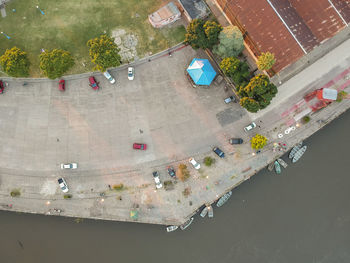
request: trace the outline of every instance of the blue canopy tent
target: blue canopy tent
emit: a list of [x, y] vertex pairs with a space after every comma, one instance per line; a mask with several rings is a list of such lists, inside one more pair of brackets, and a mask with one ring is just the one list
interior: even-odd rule
[[214, 78], [215, 78], [216, 74], [215, 70], [213, 68], [210, 63], [207, 59], [200, 59], [194, 58], [187, 69], [188, 74], [189, 74], [196, 85], [210, 85]]

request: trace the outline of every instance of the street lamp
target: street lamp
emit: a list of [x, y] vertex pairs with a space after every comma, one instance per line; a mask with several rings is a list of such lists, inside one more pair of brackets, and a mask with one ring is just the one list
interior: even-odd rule
[[46, 205], [50, 205], [50, 201], [48, 201], [47, 200]]
[[5, 35], [7, 39], [11, 39], [12, 38], [5, 33], [1, 31], [1, 34]]
[[46, 14], [41, 10], [39, 6], [36, 6], [37, 10], [38, 8], [39, 10], [43, 16], [44, 15]]

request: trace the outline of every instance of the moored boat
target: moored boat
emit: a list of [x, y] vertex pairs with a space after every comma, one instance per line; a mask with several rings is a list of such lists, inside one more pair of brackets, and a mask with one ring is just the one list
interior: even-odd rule
[[277, 174], [280, 174], [281, 172], [281, 168], [279, 163], [277, 160], [274, 162], [275, 168], [275, 170]]
[[285, 168], [289, 165], [283, 160], [284, 159], [279, 158], [277, 160], [282, 167]]
[[189, 227], [192, 222], [193, 222], [194, 218], [192, 216], [190, 219], [185, 222], [185, 223], [180, 226], [180, 229], [183, 230], [184, 230]]
[[211, 205], [208, 207], [208, 216], [209, 218], [213, 218], [214, 214], [213, 213], [213, 209]]
[[178, 226], [172, 225], [173, 226], [169, 226], [166, 228], [167, 232], [172, 232], [178, 229]]
[[305, 146], [304, 146], [296, 152], [292, 160], [293, 163], [297, 162], [302, 156], [305, 152], [307, 148], [306, 144]]
[[204, 209], [203, 207], [202, 213], [201, 211], [200, 216], [204, 218], [207, 214], [208, 212], [208, 208], [206, 205]]
[[293, 147], [288, 157], [291, 159], [292, 159], [297, 151], [300, 150], [301, 146], [302, 148], [302, 142], [300, 142], [300, 143]]
[[273, 170], [274, 166], [274, 162], [270, 163], [267, 167], [268, 170], [271, 171]]
[[225, 193], [218, 201], [216, 205], [218, 206], [216, 207], [221, 207], [231, 196], [232, 195], [232, 191], [228, 191], [230, 192]]

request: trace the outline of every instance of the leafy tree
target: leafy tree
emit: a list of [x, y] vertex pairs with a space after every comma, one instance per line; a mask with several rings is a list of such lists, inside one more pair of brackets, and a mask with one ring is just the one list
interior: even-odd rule
[[222, 27], [222, 26], [214, 21], [207, 21], [204, 25], [203, 27], [207, 40], [208, 43], [207, 48], [211, 48], [218, 43], [218, 39], [219, 35], [223, 28]]
[[222, 60], [220, 64], [220, 68], [222, 69], [227, 76], [231, 77], [234, 83], [239, 86], [244, 86], [248, 84], [250, 73], [248, 64], [244, 62], [242, 62], [238, 59], [234, 57], [227, 57]]
[[262, 53], [258, 58], [257, 62], [257, 66], [259, 69], [260, 70], [267, 70], [271, 69], [274, 64], [276, 61], [274, 56], [275, 55], [269, 52], [265, 52], [267, 53]]
[[113, 38], [106, 35], [102, 35], [97, 38], [91, 39], [86, 43], [89, 48], [89, 53], [91, 60], [95, 65], [94, 69], [103, 72], [107, 71], [107, 68], [120, 66], [121, 62], [121, 57], [119, 54], [120, 49], [118, 47], [115, 43]]
[[212, 48], [218, 42], [218, 38], [219, 34], [222, 29], [221, 25], [220, 25], [213, 21], [209, 21], [205, 22], [203, 20], [199, 19], [193, 19], [187, 27], [187, 32], [185, 36], [185, 41], [186, 43], [191, 45], [194, 49], [203, 48], [201, 49]]
[[240, 64], [240, 60], [235, 57], [227, 57], [223, 59], [220, 64], [220, 67], [227, 76], [232, 77], [236, 71], [238, 71]]
[[14, 47], [10, 49], [7, 49], [5, 53], [0, 57], [0, 64], [4, 72], [13, 77], [25, 77], [29, 76], [29, 69], [30, 63], [26, 52], [23, 51], [16, 47]]
[[44, 75], [49, 78], [51, 79], [55, 79], [60, 77], [71, 68], [74, 64], [74, 60], [70, 52], [59, 49], [55, 49], [50, 52], [48, 51], [44, 51], [44, 52], [40, 54], [39, 59], [40, 57], [40, 68]]
[[258, 150], [263, 148], [267, 143], [267, 138], [265, 136], [258, 134], [256, 134], [251, 140], [251, 145], [253, 149], [257, 149]]
[[[260, 74], [250, 80], [249, 84], [244, 87], [239, 87], [238, 93], [241, 97], [241, 106], [245, 107], [249, 111], [256, 112], [260, 109], [266, 108], [270, 103], [272, 99], [277, 93], [277, 88], [274, 84], [270, 83], [269, 79], [266, 75]], [[259, 104], [259, 109], [256, 109], [256, 104]], [[246, 99], [243, 98], [250, 98]]]
[[235, 57], [239, 55], [242, 51], [244, 47], [244, 42], [242, 34], [238, 27], [230, 25], [231, 26], [224, 27], [222, 31], [220, 32], [219, 37], [219, 44], [217, 45], [213, 48], [213, 52], [221, 57]]

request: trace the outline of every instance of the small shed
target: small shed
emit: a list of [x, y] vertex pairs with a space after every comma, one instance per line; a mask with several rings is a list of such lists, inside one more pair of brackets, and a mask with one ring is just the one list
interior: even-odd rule
[[194, 58], [187, 69], [187, 71], [190, 76], [196, 85], [198, 85], [209, 86], [215, 77], [216, 76], [216, 72], [213, 68], [210, 63], [207, 59], [200, 59]]
[[181, 13], [177, 7], [173, 2], [171, 2], [169, 3], [150, 15], [148, 17], [149, 21], [152, 25], [152, 26], [156, 28], [160, 28], [164, 26], [172, 23], [181, 18]]
[[201, 19], [205, 18], [209, 15], [210, 11], [210, 10], [205, 1], [201, 0], [178, 0], [179, 3], [184, 11], [185, 16], [187, 17], [188, 21], [192, 21], [194, 19]]

